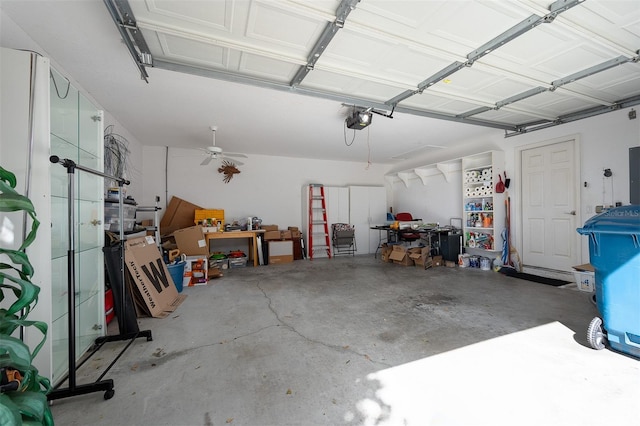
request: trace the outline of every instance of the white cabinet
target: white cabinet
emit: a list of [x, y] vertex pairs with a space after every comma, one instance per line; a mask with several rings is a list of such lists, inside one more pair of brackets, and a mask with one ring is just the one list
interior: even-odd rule
[[[41, 288], [38, 303], [28, 319], [44, 321], [49, 327], [47, 339], [34, 362], [40, 373], [56, 384], [64, 377], [68, 369], [68, 272], [67, 261], [68, 239], [68, 183], [67, 170], [59, 164], [51, 164], [48, 158], [52, 155], [69, 159], [90, 169], [103, 170], [103, 114], [64, 77], [51, 68], [48, 59], [31, 53], [3, 48], [0, 53], [2, 106], [0, 117], [2, 122], [2, 136], [1, 159], [5, 168], [13, 169], [22, 183], [31, 175], [30, 195], [41, 223], [35, 243], [30, 247], [28, 253], [35, 269], [34, 282]], [[75, 215], [75, 269], [76, 277], [75, 306], [76, 322], [75, 351], [78, 359], [93, 345], [96, 338], [104, 335], [104, 265], [102, 248], [104, 243], [103, 212], [103, 178], [77, 170], [74, 175], [75, 193], [73, 204]], [[28, 110], [30, 93], [34, 93], [33, 148], [31, 169], [25, 168], [30, 141]], [[42, 335], [30, 326], [25, 333], [25, 339], [32, 349], [38, 343]], [[30, 74], [33, 68], [36, 83], [31, 87]]]
[[380, 225], [384, 224], [386, 220], [386, 211], [387, 207], [386, 194], [386, 189], [383, 187], [349, 186], [349, 223], [355, 226], [355, 236], [357, 248], [356, 254], [375, 253], [379, 243], [379, 232], [376, 230], [370, 230], [371, 226]]
[[465, 251], [469, 252], [480, 251], [502, 251], [502, 238], [501, 233], [505, 225], [505, 212], [504, 193], [496, 193], [496, 185], [500, 180], [504, 171], [504, 153], [499, 151], [488, 152], [462, 158], [463, 230]]
[[327, 217], [330, 233], [331, 231], [331, 225], [335, 223], [349, 223], [349, 187], [329, 187], [325, 187], [325, 193]]

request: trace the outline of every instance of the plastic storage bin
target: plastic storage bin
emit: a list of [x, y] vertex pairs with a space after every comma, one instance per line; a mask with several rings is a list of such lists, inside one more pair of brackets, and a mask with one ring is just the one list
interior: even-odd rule
[[[120, 231], [119, 218], [119, 204], [117, 201], [105, 200], [104, 215], [105, 218], [104, 223], [105, 230], [115, 232]], [[124, 203], [123, 204], [124, 231], [130, 231], [134, 229], [135, 224], [136, 204]]]
[[229, 267], [230, 269], [246, 267], [247, 263], [247, 257], [238, 257], [234, 258], [229, 258], [228, 261]]
[[593, 318], [588, 330], [588, 340], [593, 348], [602, 349], [607, 341], [612, 349], [640, 358], [640, 284], [640, 206], [624, 206], [609, 210], [588, 220], [578, 232], [589, 237], [589, 246], [590, 262], [595, 270], [596, 303], [602, 318]]

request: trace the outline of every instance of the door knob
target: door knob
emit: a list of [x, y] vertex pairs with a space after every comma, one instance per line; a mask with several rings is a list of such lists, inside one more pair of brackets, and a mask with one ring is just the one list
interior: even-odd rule
[[573, 210], [569, 212], [565, 212], [565, 214], [576, 215], [576, 211], [574, 210]]

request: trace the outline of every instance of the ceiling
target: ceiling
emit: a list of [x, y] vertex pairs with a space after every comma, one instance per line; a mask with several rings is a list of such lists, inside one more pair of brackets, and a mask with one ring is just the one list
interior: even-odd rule
[[[388, 163], [448, 149], [477, 140], [520, 134], [640, 103], [640, 2], [636, 0], [559, 0], [555, 2], [535, 0], [426, 0], [422, 1], [360, 0], [258, 0], [174, 1], [170, 0], [36, 1], [0, 0], [1, 10], [143, 144], [197, 148], [211, 144], [210, 126], [217, 125], [216, 143], [227, 151], [295, 157]], [[361, 130], [345, 129], [345, 118], [356, 107], [373, 109], [373, 124]], [[2, 46], [28, 48], [16, 33], [3, 28]]]

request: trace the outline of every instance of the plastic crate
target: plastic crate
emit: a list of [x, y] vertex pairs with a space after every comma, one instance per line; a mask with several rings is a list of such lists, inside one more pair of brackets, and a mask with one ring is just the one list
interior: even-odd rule
[[209, 259], [209, 264], [211, 269], [212, 268], [216, 267], [220, 269], [227, 269], [229, 266], [228, 259], [224, 258], [226, 259]]
[[[105, 221], [105, 230], [113, 232], [120, 232], [120, 227], [118, 218], [114, 218], [109, 221]], [[135, 224], [135, 219], [124, 219], [124, 232], [133, 231]]]
[[237, 268], [246, 267], [247, 263], [247, 257], [240, 257], [238, 258], [229, 258], [228, 261], [230, 270], [231, 269]]

